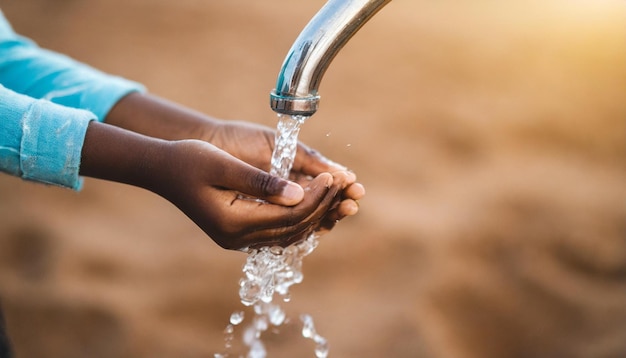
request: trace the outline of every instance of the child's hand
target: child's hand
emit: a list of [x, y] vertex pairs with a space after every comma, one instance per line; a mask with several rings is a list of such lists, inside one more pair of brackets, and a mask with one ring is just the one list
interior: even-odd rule
[[186, 214], [218, 244], [227, 249], [278, 245], [285, 246], [305, 238], [307, 234], [326, 224], [332, 206], [337, 204], [337, 196], [346, 180], [339, 177], [335, 181], [330, 173], [322, 173], [307, 182], [304, 187], [292, 182], [275, 177], [236, 158], [206, 142], [195, 140], [173, 141], [164, 159], [162, 177], [155, 186], [155, 191], [176, 205]]
[[[326, 172], [332, 173], [340, 189], [337, 199], [330, 212], [325, 226], [328, 230], [339, 220], [347, 216], [354, 215], [359, 211], [357, 201], [364, 196], [364, 189], [362, 185], [356, 182], [356, 176], [344, 167], [330, 161], [317, 152], [298, 142], [297, 152], [292, 170], [289, 178], [306, 188], [312, 178]], [[222, 121], [211, 127], [211, 131], [200, 138], [207, 141], [224, 150], [230, 154], [252, 165], [265, 171], [269, 171], [271, 157], [274, 146], [275, 132], [269, 128], [264, 126], [242, 121]]]
[[[304, 186], [273, 176], [232, 156], [224, 151], [204, 141], [196, 140], [166, 141], [145, 136], [102, 123], [92, 122], [89, 126], [83, 147], [81, 167], [81, 174], [98, 178], [129, 184], [150, 190], [162, 196], [177, 206], [222, 247], [230, 249], [276, 245], [286, 246], [302, 239], [311, 232], [331, 227], [338, 218], [335, 206], [340, 206], [341, 191], [353, 180], [347, 172], [321, 173], [314, 178], [303, 181]], [[263, 201], [248, 199], [244, 197], [262, 199]]]
[[[307, 191], [299, 204], [275, 192], [265, 196], [249, 188], [247, 194], [254, 197], [263, 198], [274, 204], [295, 206], [278, 210], [269, 204], [263, 204], [249, 200], [244, 202], [231, 194], [237, 191], [246, 192], [241, 185], [235, 185], [242, 171], [250, 171], [243, 164], [256, 168], [258, 175], [269, 183], [282, 183], [286, 181], [273, 178], [267, 179], [274, 142], [274, 131], [267, 127], [246, 122], [218, 120], [181, 106], [147, 94], [134, 93], [120, 100], [107, 116], [106, 123], [155, 138], [175, 141], [172, 147], [190, 152], [178, 159], [189, 167], [180, 167], [178, 177], [171, 179], [180, 183], [186, 181], [188, 193], [169, 193], [166, 197], [177, 205], [222, 246], [231, 248], [269, 244], [289, 244], [313, 231], [329, 230], [344, 217], [356, 214], [358, 210], [357, 200], [364, 196], [364, 187], [356, 181], [356, 177], [344, 167], [330, 161], [317, 152], [299, 143], [290, 178]], [[227, 210], [222, 206], [212, 209], [220, 211], [224, 217], [211, 221], [202, 218], [196, 203], [186, 196], [195, 196], [194, 191], [203, 185], [209, 185], [212, 189], [205, 189], [201, 193], [220, 193], [223, 198], [226, 193], [232, 204]], [[229, 225], [248, 218], [235, 218], [235, 214], [245, 216], [251, 213], [258, 214], [261, 210], [275, 220], [272, 225], [263, 227], [244, 222], [238, 233]], [[328, 173], [332, 174], [332, 184], [326, 193], [322, 194], [322, 183], [328, 177]], [[215, 164], [210, 164], [213, 159], [221, 159], [223, 173], [210, 171]], [[195, 178], [189, 175], [196, 169], [205, 183], [191, 182]], [[175, 142], [183, 139], [197, 139], [207, 142], [203, 145], [193, 141]], [[205, 205], [216, 202], [205, 197]], [[215, 182], [219, 174], [225, 182]], [[233, 237], [241, 233], [249, 239]], [[313, 203], [318, 203], [316, 210], [311, 211]], [[275, 226], [281, 219], [282, 223], [280, 227]], [[224, 221], [226, 215], [231, 222]], [[301, 218], [307, 212], [309, 217]], [[191, 150], [195, 145], [197, 152]], [[279, 214], [288, 216], [279, 218]], [[190, 162], [196, 155], [200, 156]]]
[[[247, 122], [218, 120], [168, 101], [148, 94], [133, 93], [120, 100], [107, 117], [106, 122], [116, 126], [157, 138], [170, 140], [191, 139], [198, 139], [206, 141], [222, 149], [249, 164], [265, 171], [270, 170], [270, 160], [274, 145], [274, 130], [267, 127]], [[346, 168], [330, 161], [317, 152], [299, 143], [290, 178], [305, 187], [310, 178], [325, 172], [345, 172]], [[332, 227], [335, 222], [347, 216], [356, 214], [358, 210], [357, 200], [363, 197], [364, 189], [362, 185], [355, 182], [355, 176], [351, 173], [345, 179], [339, 196], [342, 200], [333, 207], [327, 227]]]

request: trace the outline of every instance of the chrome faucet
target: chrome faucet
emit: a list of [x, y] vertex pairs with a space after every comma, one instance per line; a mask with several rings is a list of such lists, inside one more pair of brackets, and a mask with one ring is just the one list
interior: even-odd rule
[[292, 46], [285, 59], [278, 76], [276, 86], [270, 96], [271, 109], [280, 114], [310, 116], [314, 114], [318, 109], [320, 97], [318, 93], [319, 84], [327, 68], [338, 52], [359, 29], [379, 10], [392, 0], [329, 0], [310, 21], [302, 31]]

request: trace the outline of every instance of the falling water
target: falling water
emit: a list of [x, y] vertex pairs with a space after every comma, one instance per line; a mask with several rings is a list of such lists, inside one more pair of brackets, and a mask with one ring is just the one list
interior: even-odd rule
[[272, 156], [270, 174], [286, 179], [289, 179], [289, 174], [292, 168], [296, 152], [300, 127], [309, 117], [303, 116], [285, 116], [279, 113], [275, 142], [275, 147]]
[[[248, 256], [243, 269], [244, 277], [239, 281], [240, 286], [239, 295], [243, 305], [253, 307], [254, 315], [251, 322], [243, 331], [243, 342], [248, 348], [247, 358], [266, 358], [266, 349], [261, 339], [262, 334], [271, 326], [278, 327], [289, 320], [280, 304], [274, 302], [274, 295], [279, 296], [285, 303], [290, 300], [289, 287], [303, 281], [302, 267], [302, 260], [318, 246], [318, 234], [312, 233], [304, 240], [284, 248], [276, 246], [248, 250]], [[271, 160], [271, 174], [287, 179], [292, 167], [296, 152], [300, 127], [308, 117], [300, 116], [284, 116], [279, 114], [279, 119], [276, 132], [275, 145]], [[311, 316], [304, 314], [300, 317], [303, 324], [302, 336], [313, 341], [316, 346], [314, 355], [318, 358], [326, 358], [328, 354], [328, 344], [325, 338], [319, 335], [315, 330]], [[225, 345], [227, 350], [231, 348], [234, 337], [234, 328], [244, 321], [244, 312], [234, 312], [230, 318], [230, 322], [225, 330]], [[230, 357], [228, 353], [215, 354], [215, 358], [223, 358]]]

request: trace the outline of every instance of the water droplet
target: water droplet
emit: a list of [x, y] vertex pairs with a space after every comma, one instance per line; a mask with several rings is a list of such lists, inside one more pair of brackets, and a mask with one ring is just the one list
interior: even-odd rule
[[303, 314], [300, 319], [303, 321], [302, 336], [306, 338], [313, 338], [316, 334], [313, 321], [311, 316], [307, 314]]
[[284, 322], [286, 315], [284, 311], [277, 305], [273, 305], [269, 308], [269, 312], [268, 312], [270, 323], [274, 325], [274, 326], [278, 326], [282, 324]]
[[265, 358], [266, 356], [266, 351], [264, 346], [261, 341], [257, 340], [255, 340], [252, 344], [249, 352], [247, 358]]
[[224, 331], [225, 334], [229, 335], [233, 333], [234, 332], [234, 328], [232, 324], [228, 324], [230, 325], [227, 325]]
[[315, 353], [317, 358], [327, 358], [329, 350], [327, 340], [316, 332], [314, 325], [313, 320], [311, 316], [307, 314], [302, 314], [301, 319], [303, 323], [302, 332], [303, 337], [314, 341], [316, 345], [315, 349]]
[[324, 338], [324, 341], [317, 344], [315, 348], [315, 354], [317, 358], [324, 358], [328, 357], [329, 349], [327, 341]]
[[244, 281], [240, 289], [240, 297], [241, 301], [244, 305], [248, 306], [252, 305], [258, 301], [258, 297], [261, 290], [258, 284], [254, 282], [248, 281]]
[[267, 318], [263, 316], [260, 316], [255, 320], [254, 325], [258, 332], [261, 332], [267, 330], [268, 326]]
[[240, 312], [235, 312], [231, 314], [230, 319], [230, 323], [233, 325], [237, 325], [241, 323], [244, 319], [244, 312], [242, 311], [238, 311]]
[[316, 334], [313, 338], [313, 340], [317, 345], [322, 346], [326, 346], [327, 344], [327, 340], [323, 337], [316, 333]]
[[243, 335], [243, 343], [250, 347], [256, 338], [256, 331], [253, 325], [247, 327], [244, 332]]

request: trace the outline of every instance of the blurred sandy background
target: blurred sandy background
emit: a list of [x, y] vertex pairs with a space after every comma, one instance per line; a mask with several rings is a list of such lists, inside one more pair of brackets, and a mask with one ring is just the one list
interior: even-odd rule
[[[291, 317], [310, 312], [319, 332], [330, 341], [331, 357], [626, 357], [626, 4], [623, 0], [441, 1], [394, 0], [360, 31], [336, 58], [321, 84], [321, 110], [303, 126], [300, 139], [354, 170], [368, 191], [358, 216], [341, 223], [304, 262], [305, 281], [293, 290], [293, 299], [286, 307]], [[231, 312], [242, 309], [237, 291], [245, 254], [223, 251], [171, 205], [153, 194], [131, 187], [88, 179], [82, 193], [37, 185], [0, 174], [0, 297], [18, 358], [131, 357], [209, 357], [223, 348], [223, 331]], [[247, 119], [275, 127], [275, 116], [268, 107], [268, 97], [285, 54], [300, 30], [325, 1], [244, 0], [0, 0], [0, 6], [19, 32], [34, 39], [42, 46], [63, 52], [99, 68], [144, 83], [150, 91], [220, 118]], [[313, 357], [313, 344], [298, 337], [295, 327], [285, 327], [280, 335], [268, 334], [269, 357]]]

